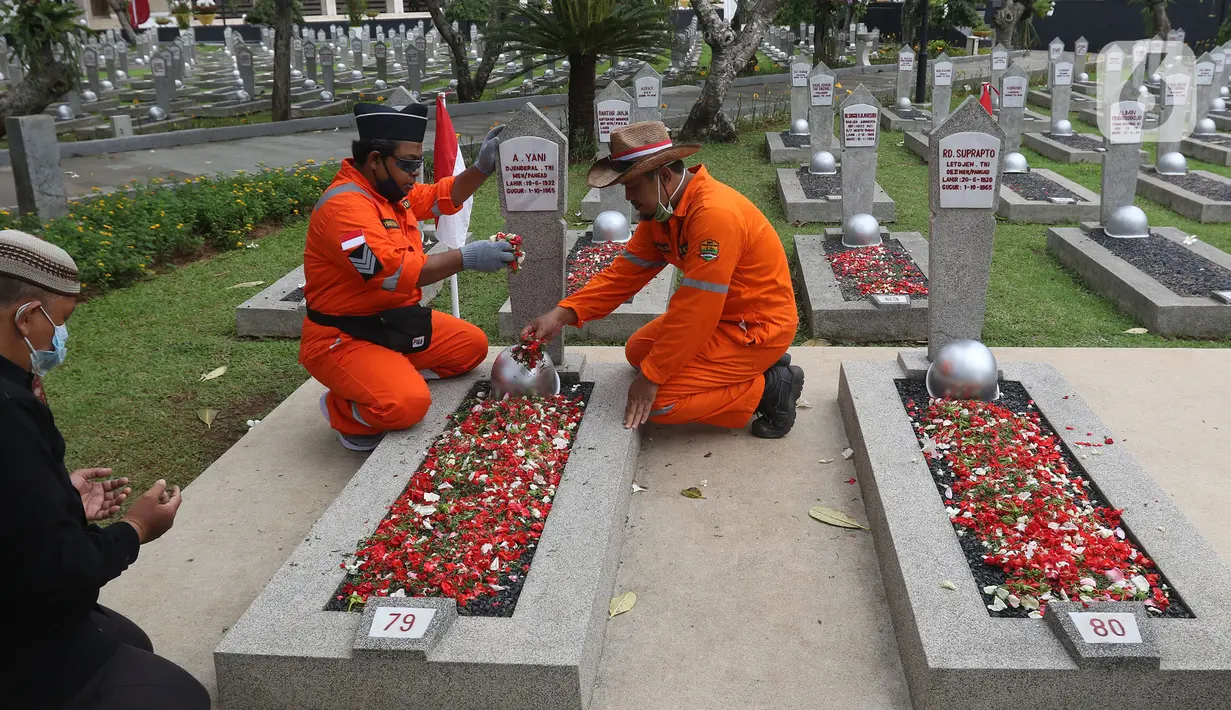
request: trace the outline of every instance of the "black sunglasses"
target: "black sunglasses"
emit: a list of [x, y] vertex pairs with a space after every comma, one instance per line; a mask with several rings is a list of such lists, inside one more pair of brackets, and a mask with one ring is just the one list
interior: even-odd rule
[[425, 161], [421, 158], [417, 159], [405, 159], [391, 155], [386, 157], [392, 158], [400, 169], [409, 174], [414, 174], [418, 172]]

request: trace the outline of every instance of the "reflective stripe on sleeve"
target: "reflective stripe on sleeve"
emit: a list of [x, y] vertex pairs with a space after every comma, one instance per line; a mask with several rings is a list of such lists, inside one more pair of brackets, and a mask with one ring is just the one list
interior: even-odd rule
[[684, 277], [681, 282], [681, 286], [689, 286], [700, 290], [723, 294], [727, 293], [729, 289], [729, 285], [710, 282]]
[[649, 269], [652, 268], [658, 269], [667, 266], [668, 262], [664, 261], [651, 262], [640, 257], [634, 254], [630, 251], [626, 250], [620, 255], [628, 260], [638, 266]]
[[349, 192], [357, 192], [367, 194], [364, 189], [353, 183], [344, 183], [327, 189], [319, 199], [313, 208], [314, 211], [320, 209], [324, 204], [337, 195]]

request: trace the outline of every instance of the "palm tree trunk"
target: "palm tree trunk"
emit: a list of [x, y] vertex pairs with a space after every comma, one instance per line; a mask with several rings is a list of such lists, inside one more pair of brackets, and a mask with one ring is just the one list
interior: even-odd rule
[[571, 154], [578, 157], [588, 157], [594, 153], [597, 147], [597, 138], [594, 131], [594, 102], [596, 91], [596, 69], [598, 57], [592, 54], [570, 54], [568, 58], [570, 63], [569, 74], [568, 105], [568, 136]]
[[1149, 5], [1155, 30], [1155, 35], [1166, 38], [1167, 34], [1173, 29], [1166, 9], [1167, 4], [1166, 0], [1150, 0]]
[[293, 30], [293, 0], [274, 0], [275, 53], [273, 70], [272, 121], [284, 121], [291, 119], [290, 82], [291, 46]]
[[0, 95], [0, 138], [5, 134], [4, 119], [8, 117], [31, 115], [40, 113], [51, 103], [75, 87], [77, 83], [76, 75], [69, 67], [56, 61], [50, 43], [46, 43], [39, 51], [38, 55], [30, 64], [20, 83], [13, 87], [7, 92]]
[[814, 8], [814, 32], [812, 43], [819, 58], [829, 64], [834, 62], [834, 53], [830, 44], [827, 40], [830, 35], [829, 26], [830, 9], [833, 0], [816, 0]]

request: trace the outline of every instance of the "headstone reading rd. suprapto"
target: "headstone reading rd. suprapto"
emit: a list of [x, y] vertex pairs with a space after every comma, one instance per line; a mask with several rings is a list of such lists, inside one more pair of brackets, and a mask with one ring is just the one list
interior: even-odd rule
[[856, 214], [872, 214], [876, 187], [877, 151], [880, 124], [879, 119], [880, 105], [864, 84], [860, 84], [840, 105], [842, 147], [843, 145], [841, 174], [842, 190], [842, 213], [843, 223]]
[[931, 65], [933, 91], [932, 95], [931, 126], [933, 130], [949, 115], [951, 102], [952, 87], [955, 71], [954, 64], [945, 52], [941, 52]]
[[909, 99], [914, 80], [913, 80], [916, 57], [912, 49], [908, 47], [903, 47], [898, 54], [898, 67], [895, 98], [900, 99], [905, 97]]
[[634, 101], [631, 113], [631, 122], [656, 121], [662, 121], [661, 96], [662, 76], [649, 64], [644, 62], [633, 78], [633, 95]]
[[[599, 142], [598, 157], [604, 157], [610, 155], [610, 134], [613, 130], [630, 124], [633, 98], [613, 80], [595, 96], [595, 132]], [[632, 221], [631, 204], [625, 199], [623, 187], [618, 185], [599, 189], [601, 211], [618, 210]]]
[[998, 120], [999, 125], [1004, 135], [1004, 153], [1020, 152], [1021, 139], [1025, 107], [1029, 83], [1029, 73], [1016, 62], [1001, 78], [1000, 88], [1001, 104]]
[[841, 151], [834, 137], [834, 102], [836, 87], [836, 76], [823, 62], [819, 60], [809, 75], [809, 110], [808, 117], [810, 129], [810, 149], [814, 152], [824, 150], [833, 154], [840, 159]]
[[969, 97], [930, 135], [929, 188], [930, 204], [928, 350], [930, 360], [943, 345], [953, 340], [966, 338], [981, 340], [992, 256], [1004, 137], [1000, 128], [973, 97]]
[[1205, 118], [1209, 111], [1212, 100], [1217, 94], [1217, 89], [1214, 85], [1216, 67], [1211, 56], [1208, 52], [1203, 54], [1197, 59], [1195, 67], [1194, 80], [1196, 88], [1196, 121]]
[[1052, 74], [1051, 79], [1052, 90], [1051, 95], [1051, 113], [1053, 120], [1067, 119], [1070, 111], [1072, 85], [1074, 77], [1074, 65], [1062, 51], [1060, 60], [1051, 63]]
[[1162, 106], [1158, 129], [1157, 156], [1180, 151], [1182, 140], [1188, 132], [1186, 128], [1186, 122], [1192, 108], [1195, 94], [1192, 85], [1193, 80], [1186, 67], [1178, 62], [1164, 68], [1160, 99]]
[[1105, 225], [1114, 211], [1120, 207], [1133, 204], [1136, 191], [1140, 157], [1139, 153], [1143, 135], [1145, 108], [1138, 100], [1123, 100], [1109, 105], [1104, 141], [1106, 148], [1103, 158], [1101, 185], [1101, 205], [1100, 222]]
[[[532, 104], [528, 104], [509, 121], [501, 136], [498, 193], [506, 231], [523, 236], [525, 260], [518, 271], [508, 273], [508, 288], [513, 318], [517, 323], [526, 323], [552, 308], [564, 297], [566, 224], [563, 219], [568, 200], [567, 171], [568, 141], [564, 134]], [[564, 363], [563, 337], [559, 336], [546, 346], [546, 351], [555, 363]]]
[[809, 95], [808, 79], [812, 68], [806, 61], [795, 60], [790, 65], [790, 79], [791, 83], [790, 94], [791, 118], [792, 123], [800, 119], [808, 119]]
[[990, 53], [991, 77], [990, 82], [993, 87], [1000, 86], [1000, 80], [1009, 67], [1009, 51], [1001, 44], [996, 44]]

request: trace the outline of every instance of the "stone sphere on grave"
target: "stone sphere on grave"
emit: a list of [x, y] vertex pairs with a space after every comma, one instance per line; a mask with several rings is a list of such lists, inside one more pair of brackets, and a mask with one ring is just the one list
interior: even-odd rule
[[843, 223], [842, 245], [851, 248], [874, 246], [882, 243], [880, 224], [873, 215], [865, 213], [859, 213], [852, 216]]
[[1220, 87], [1219, 92], [1219, 96], [1224, 99], [1231, 98], [1231, 91], [1228, 87], [1224, 86], [1225, 87]]
[[437, 66], [437, 60], [429, 57], [426, 61], [425, 66], [431, 68]]
[[498, 400], [506, 396], [517, 397], [530, 395], [549, 396], [560, 393], [560, 379], [553, 362], [546, 352], [541, 353], [539, 361], [531, 369], [519, 362], [514, 355], [516, 345], [507, 347], [499, 353], [492, 366], [491, 377], [493, 388], [492, 397]]
[[88, 90], [83, 91], [81, 95], [82, 100], [87, 103], [95, 102], [99, 99], [97, 95], [94, 91], [86, 89]]
[[896, 107], [899, 109], [909, 109], [913, 106], [909, 98], [909, 97], [904, 96], [898, 98], [896, 102]]
[[1073, 134], [1073, 130], [1071, 122], [1066, 119], [1057, 119], [1052, 122], [1050, 131], [1053, 135], [1062, 136], [1069, 136]]
[[232, 77], [236, 77], [237, 78], [241, 76], [241, 74], [239, 69], [233, 69], [231, 72]]
[[1210, 111], [1217, 112], [1222, 112], [1226, 111], [1227, 104], [1225, 99], [1221, 97], [1216, 97], [1211, 100]]
[[100, 82], [100, 86], [103, 91], [110, 91], [114, 89], [114, 86], [111, 81], [107, 80], [103, 80]]
[[251, 98], [247, 91], [240, 89], [234, 93], [234, 99], [239, 103], [246, 102], [251, 100]]
[[303, 81], [302, 87], [306, 90], [312, 90], [316, 88], [316, 82], [311, 79], [307, 79]]
[[510, 70], [515, 69], [517, 65], [516, 64], [516, 63], [511, 61], [506, 63], [505, 68]]
[[818, 175], [832, 175], [837, 173], [837, 168], [835, 156], [829, 151], [820, 150], [813, 153], [811, 157], [808, 170], [809, 174]]
[[561, 67], [564, 69], [569, 69], [571, 65], [569, 61], [564, 59], [561, 63]]
[[134, 63], [139, 66], [143, 66], [145, 63], [145, 59], [142, 57], [137, 57], [134, 59]]
[[1216, 133], [1216, 125], [1212, 119], [1207, 117], [1199, 120], [1196, 124], [1193, 133], [1195, 135], [1200, 135], [1204, 136], [1213, 135]]
[[810, 134], [808, 119], [800, 118], [793, 121], [790, 130], [790, 135], [797, 136], [804, 136]]
[[1142, 209], [1134, 205], [1125, 205], [1114, 210], [1104, 227], [1106, 235], [1110, 237], [1121, 238], [1141, 238], [1149, 235], [1149, 225], [1147, 216]]
[[174, 85], [177, 90], [182, 89], [183, 89], [184, 86], [182, 80], [178, 79], [174, 80]]
[[71, 120], [76, 117], [70, 105], [66, 104], [62, 104], [56, 108], [56, 120]]
[[387, 82], [378, 78], [373, 85], [373, 89], [376, 91], [383, 91], [387, 89]]
[[544, 71], [544, 77], [546, 78], [550, 78], [554, 77], [556, 72], [552, 69], [549, 68]]
[[602, 212], [596, 216], [592, 228], [592, 241], [596, 243], [601, 242], [628, 242], [631, 238], [632, 232], [629, 220], [622, 212], [612, 210]]
[[1026, 157], [1021, 152], [1012, 152], [1005, 155], [1003, 173], [1025, 173], [1029, 172], [1029, 168]]
[[352, 79], [362, 79], [363, 75], [362, 71], [358, 69], [351, 70], [351, 75]]
[[[127, 79], [127, 73], [123, 70], [116, 70], [116, 77], [119, 79]], [[0, 74], [0, 80], [3, 80], [3, 76]]]
[[985, 401], [992, 401], [999, 397], [997, 361], [991, 351], [979, 341], [968, 339], [959, 339], [948, 342], [940, 348], [928, 370], [925, 382], [930, 396], [957, 399], [975, 399]]
[[347, 71], [348, 67], [344, 62], [337, 62], [335, 65], [335, 72], [339, 73]]
[[1080, 72], [1077, 77], [1077, 81], [1081, 83], [1085, 83], [1089, 81], [1089, 74], [1085, 72]]
[[292, 79], [299, 79], [303, 77], [303, 73], [297, 69], [291, 69], [290, 75]]
[[151, 106], [147, 112], [147, 117], [152, 121], [160, 121], [166, 119], [167, 115], [165, 111], [160, 106]]
[[530, 79], [524, 79], [521, 85], [522, 90], [525, 91], [534, 90], [534, 82]]
[[1179, 152], [1173, 151], [1160, 155], [1157, 160], [1155, 168], [1157, 173], [1163, 175], [1184, 175], [1188, 172], [1186, 160], [1185, 156]]
[[243, 80], [239, 78], [235, 78], [235, 86], [239, 88], [243, 88], [244, 84]]
[[392, 66], [393, 71], [396, 72], [400, 72], [402, 69], [402, 65], [399, 63], [395, 62]]
[[449, 89], [455, 89], [457, 86], [457, 79], [451, 79], [448, 84]]
[[1160, 73], [1155, 73], [1151, 74], [1149, 81], [1150, 84], [1157, 84], [1161, 83], [1162, 78]]
[[1143, 85], [1144, 86], [1139, 86], [1137, 91], [1139, 95], [1149, 95], [1149, 91], [1147, 87]]
[[334, 100], [334, 96], [332, 92], [325, 90], [320, 92], [319, 96], [321, 101], [327, 102], [331, 102]]

